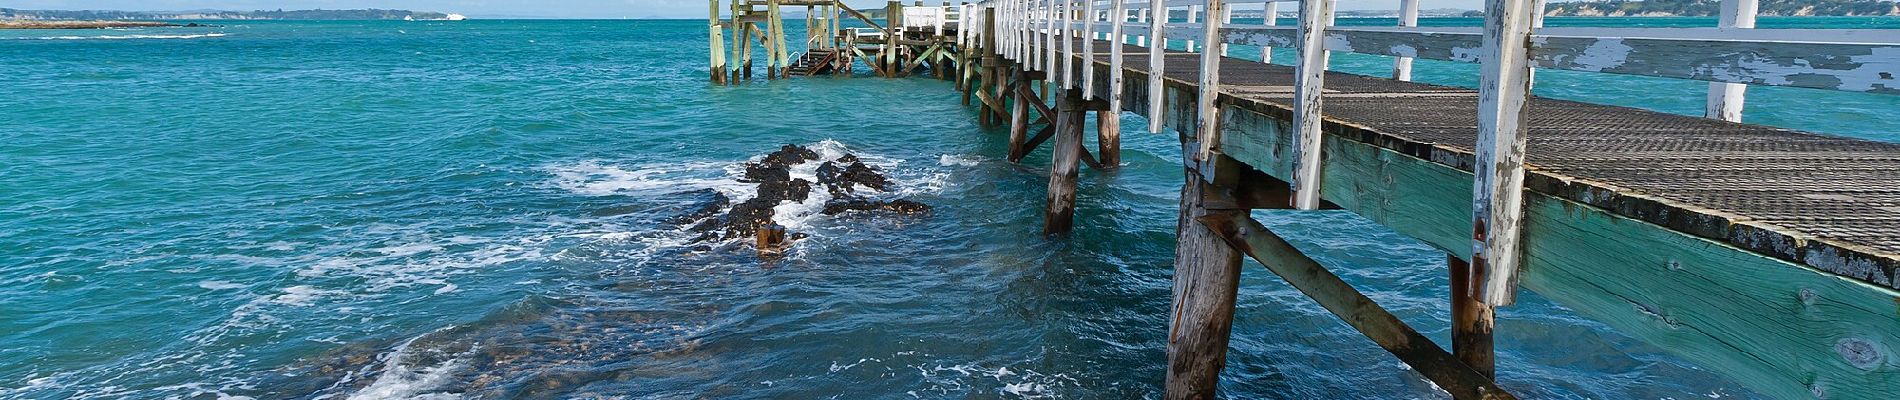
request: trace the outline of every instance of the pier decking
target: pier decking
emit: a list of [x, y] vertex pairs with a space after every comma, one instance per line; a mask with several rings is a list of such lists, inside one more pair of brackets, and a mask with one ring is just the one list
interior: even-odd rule
[[[1531, 101], [1526, 189], [1524, 285], [1537, 293], [1774, 396], [1829, 392], [1824, 398], [1880, 398], [1900, 392], [1900, 371], [1892, 363], [1891, 344], [1900, 344], [1900, 294], [1893, 291], [1896, 255], [1900, 242], [1900, 145], [1836, 137], [1628, 108], [1537, 98]], [[1469, 247], [1478, 91], [1331, 72], [1326, 77], [1323, 199], [1455, 255]], [[1235, 182], [1229, 185], [1283, 185], [1294, 178], [1296, 150], [1291, 131], [1293, 68], [1225, 58], [1221, 71], [1222, 154], [1275, 180]], [[1190, 129], [1194, 93], [1199, 90], [1199, 54], [1168, 50], [1165, 109], [1187, 114], [1161, 117], [1176, 129]], [[1124, 48], [1126, 112], [1147, 114], [1146, 47]], [[1109, 42], [1095, 41], [1097, 87], [1107, 87]]]
[[[880, 48], [879, 57], [917, 54], [907, 65], [929, 64], [942, 77], [953, 77], [985, 127], [1008, 127], [1012, 163], [1047, 142], [1053, 155], [1043, 231], [1069, 232], [1081, 165], [1112, 171], [1119, 163], [1120, 112], [1133, 112], [1181, 138], [1184, 173], [1177, 241], [1165, 398], [1210, 398], [1227, 352], [1241, 257], [1252, 257], [1456, 398], [1514, 398], [1498, 385], [1491, 340], [1496, 308], [1511, 305], [1518, 285], [1772, 397], [1783, 398], [1893, 398], [1900, 395], [1900, 188], [1900, 145], [1739, 123], [1746, 84], [1900, 95], [1900, 37], [1888, 30], [1752, 30], [1756, 0], [1723, 0], [1722, 29], [1542, 28], [1534, 0], [1489, 0], [1484, 28], [1417, 28], [1417, 0], [1402, 0], [1398, 28], [1332, 28], [1331, 0], [1303, 0], [1297, 26], [1229, 26], [1233, 3], [1256, 3], [1275, 16], [1278, 0], [999, 0], [958, 6], [954, 32], [939, 29], [909, 47], [937, 46], [936, 52]], [[1311, 259], [1250, 217], [1252, 209], [1345, 209], [1447, 252], [1453, 334], [1448, 352], [1337, 277]], [[1530, 96], [1535, 67], [1709, 81], [1707, 118]], [[1408, 82], [1413, 58], [1481, 63], [1483, 77], [1477, 90]], [[1393, 79], [1324, 71], [1331, 50], [1395, 56]], [[1229, 44], [1294, 48], [1300, 54], [1290, 67], [1229, 57]], [[1092, 110], [1099, 121], [1095, 151], [1086, 149], [1082, 122]]]

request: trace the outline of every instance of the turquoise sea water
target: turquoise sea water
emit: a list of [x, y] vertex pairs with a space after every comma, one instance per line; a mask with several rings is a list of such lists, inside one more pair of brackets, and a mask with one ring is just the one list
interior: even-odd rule
[[[689, 21], [221, 22], [222, 27], [109, 31], [0, 31], [0, 201], [0, 398], [681, 398], [1153, 398], [1161, 388], [1179, 165], [1174, 136], [1128, 132], [1120, 171], [1083, 171], [1075, 235], [1059, 240], [1039, 237], [1047, 152], [1016, 165], [1003, 161], [1004, 134], [979, 128], [947, 81], [813, 78], [718, 87], [705, 84], [705, 22]], [[1251, 261], [1245, 269], [1223, 393], [1236, 398], [1443, 398], [1442, 392]], [[785, 142], [858, 154], [896, 177], [896, 194], [937, 206], [929, 216], [809, 216], [781, 221], [810, 236], [782, 260], [760, 260], [742, 245], [692, 252], [670, 218], [692, 206], [696, 188], [748, 196], [749, 185], [733, 182], [737, 165]], [[1528, 398], [1754, 398], [1736, 384], [1528, 293], [1498, 316], [1500, 380]], [[1441, 342], [1448, 337], [1442, 253], [1344, 212], [1314, 216], [1257, 215], [1388, 308]], [[1751, 90], [1749, 120], [1893, 141], [1897, 98], [1801, 90]], [[1541, 94], [1689, 113], [1699, 112], [1703, 83], [1553, 72], [1538, 75]], [[1468, 85], [1474, 67], [1420, 61], [1420, 80]], [[1337, 69], [1381, 74], [1384, 59], [1341, 55]]]

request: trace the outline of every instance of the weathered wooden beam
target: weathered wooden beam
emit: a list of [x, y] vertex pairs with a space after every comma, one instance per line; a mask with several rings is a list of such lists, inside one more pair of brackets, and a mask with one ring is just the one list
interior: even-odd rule
[[1258, 222], [1242, 214], [1224, 213], [1200, 217], [1197, 221], [1239, 252], [1249, 256], [1396, 357], [1456, 399], [1512, 399], [1516, 398], [1497, 386], [1489, 376], [1466, 365], [1337, 276]]
[[1118, 167], [1120, 163], [1120, 117], [1124, 100], [1124, 72], [1123, 63], [1126, 38], [1124, 34], [1123, 23], [1127, 21], [1128, 14], [1123, 4], [1124, 0], [1111, 0], [1110, 21], [1115, 24], [1110, 31], [1111, 42], [1109, 60], [1108, 98], [1105, 110], [1098, 111], [1098, 148], [1102, 164], [1111, 167]]
[[1294, 179], [1296, 208], [1303, 210], [1317, 209], [1319, 205], [1322, 155], [1321, 144], [1323, 119], [1322, 108], [1324, 73], [1330, 56], [1325, 48], [1325, 31], [1332, 18], [1334, 0], [1312, 0], [1301, 3], [1297, 46], [1298, 62], [1295, 69], [1294, 107], [1292, 121], [1298, 140], [1299, 167]]
[[1081, 143], [1082, 117], [1085, 113], [1081, 105], [1080, 91], [1069, 89], [1064, 91], [1058, 102], [1059, 114], [1056, 121], [1056, 139], [1052, 146], [1051, 170], [1045, 212], [1044, 234], [1065, 234], [1073, 230], [1073, 220], [1080, 153], [1083, 149]]
[[1205, 218], [1237, 218], [1246, 211], [1219, 205], [1232, 202], [1209, 201], [1216, 193], [1209, 193], [1195, 161], [1189, 157], [1203, 147], [1185, 132], [1181, 143], [1185, 167], [1177, 225], [1170, 324], [1167, 347], [1168, 365], [1162, 398], [1170, 400], [1215, 399], [1218, 377], [1224, 365], [1232, 326], [1241, 265], [1240, 253], [1223, 241], [1219, 235], [1196, 221]]
[[1531, 85], [1529, 56], [1530, 36], [1534, 15], [1538, 14], [1532, 0], [1491, 0], [1486, 15], [1486, 43], [1482, 50], [1481, 80], [1479, 85], [1478, 132], [1473, 203], [1473, 252], [1471, 256], [1472, 272], [1482, 278], [1471, 294], [1480, 301], [1493, 306], [1513, 304], [1519, 275], [1522, 199], [1528, 108]]
[[1022, 152], [1010, 155], [1009, 161], [1014, 162], [1018, 162], [1036, 149], [1044, 142], [1053, 137], [1057, 129], [1057, 124], [1060, 120], [1058, 119], [1038, 130], [1038, 132], [1030, 138], [1024, 146]]

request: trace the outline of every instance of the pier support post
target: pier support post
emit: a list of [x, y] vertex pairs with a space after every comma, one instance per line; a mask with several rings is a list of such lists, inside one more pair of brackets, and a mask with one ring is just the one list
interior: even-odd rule
[[1481, 277], [1473, 275], [1470, 263], [1449, 254], [1447, 259], [1450, 275], [1450, 298], [1453, 354], [1462, 363], [1488, 378], [1495, 378], [1495, 362], [1493, 341], [1494, 319], [1494, 308], [1474, 298], [1470, 290], [1475, 283], [1482, 283]]
[[1045, 234], [1066, 234], [1072, 230], [1074, 206], [1079, 165], [1082, 148], [1081, 133], [1083, 122], [1085, 100], [1077, 89], [1063, 89], [1058, 101], [1055, 136], [1052, 145], [1052, 167], [1049, 182], [1045, 216]]
[[1224, 365], [1233, 321], [1241, 264], [1240, 254], [1197, 220], [1207, 218], [1233, 219], [1245, 216], [1245, 210], [1231, 208], [1233, 203], [1208, 201], [1210, 193], [1201, 172], [1195, 168], [1200, 144], [1184, 137], [1183, 149], [1187, 165], [1177, 225], [1177, 245], [1174, 263], [1171, 318], [1167, 347], [1168, 365], [1163, 399], [1214, 399], [1218, 377]]
[[997, 87], [993, 95], [979, 95], [978, 98], [988, 98], [979, 109], [981, 113], [979, 120], [980, 125], [984, 127], [991, 127], [1003, 122], [996, 116], [1004, 111], [999, 108], [1000, 104], [991, 104], [1002, 101], [1002, 76], [999, 70], [1002, 58], [996, 53], [998, 44], [996, 33], [996, 9], [992, 7], [985, 7], [983, 13], [984, 17], [981, 44], [981, 81], [971, 90], [988, 93], [992, 86]]
[[715, 84], [722, 84], [726, 82], [725, 40], [722, 33], [723, 28], [720, 22], [719, 0], [709, 0], [709, 69], [711, 82]]
[[[1030, 101], [1023, 90], [1012, 90], [1008, 95], [1014, 98], [1011, 108], [1011, 124], [1009, 134], [1009, 154], [1012, 156], [1026, 152], [1025, 146], [1027, 139], [1029, 105]], [[1014, 75], [1017, 88], [1029, 83], [1026, 74], [1018, 70]]]
[[1096, 111], [1098, 143], [1098, 149], [1097, 153], [1100, 165], [1106, 168], [1114, 168], [1119, 165], [1120, 149], [1120, 111], [1113, 106]]

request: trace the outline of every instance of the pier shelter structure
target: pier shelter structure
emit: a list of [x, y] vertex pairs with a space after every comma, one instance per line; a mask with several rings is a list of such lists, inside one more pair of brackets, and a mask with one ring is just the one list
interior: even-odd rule
[[[716, 83], [736, 82], [750, 79], [753, 69], [754, 41], [763, 48], [768, 79], [825, 74], [850, 74], [860, 61], [878, 76], [893, 77], [907, 76], [925, 66], [947, 80], [951, 67], [960, 62], [957, 42], [963, 32], [959, 29], [963, 11], [971, 6], [952, 6], [945, 2], [938, 6], [926, 6], [919, 0], [907, 7], [898, 1], [889, 1], [883, 9], [859, 11], [838, 0], [732, 0], [723, 20], [720, 0], [709, 0], [709, 59], [711, 80]], [[787, 41], [784, 8], [803, 6], [806, 31], [802, 52], [792, 54]], [[845, 20], [854, 25], [847, 28]]]
[[[1046, 144], [1052, 153], [1043, 232], [1059, 236], [1071, 230], [1080, 165], [1108, 174], [1119, 165], [1120, 112], [1142, 115], [1153, 133], [1173, 132], [1181, 141], [1183, 167], [1164, 398], [1211, 398], [1228, 349], [1243, 256], [1254, 259], [1456, 399], [1515, 398], [1498, 384], [1511, 374], [1492, 357], [1496, 311], [1526, 289], [1773, 398], [1900, 399], [1900, 145], [1742, 123], [1748, 85], [1900, 95], [1900, 35], [1889, 29], [1754, 29], [1758, 0], [1723, 0], [1718, 28], [1543, 28], [1539, 0], [1487, 0], [1481, 28], [1418, 27], [1418, 0], [1399, 0], [1401, 18], [1391, 27], [1335, 26], [1332, 0], [993, 0], [960, 5], [945, 64], [984, 126], [1007, 127], [1012, 163]], [[1445, 252], [1452, 326], [1449, 347], [1433, 342], [1330, 271], [1352, 265], [1321, 265], [1251, 217], [1250, 210], [1337, 210], [1350, 211]], [[1697, 117], [1532, 96], [1538, 68], [1707, 81], [1706, 113]], [[1481, 72], [1476, 89], [1410, 82], [1414, 59], [1475, 63]], [[1332, 51], [1393, 56], [1391, 75], [1375, 77], [1326, 71]], [[1235, 9], [1295, 19], [1234, 24]], [[1093, 151], [1084, 143], [1083, 122], [1093, 110], [1099, 122]], [[1294, 60], [1272, 60], [1271, 48], [1293, 48]], [[1262, 48], [1245, 55], [1231, 44]]]

